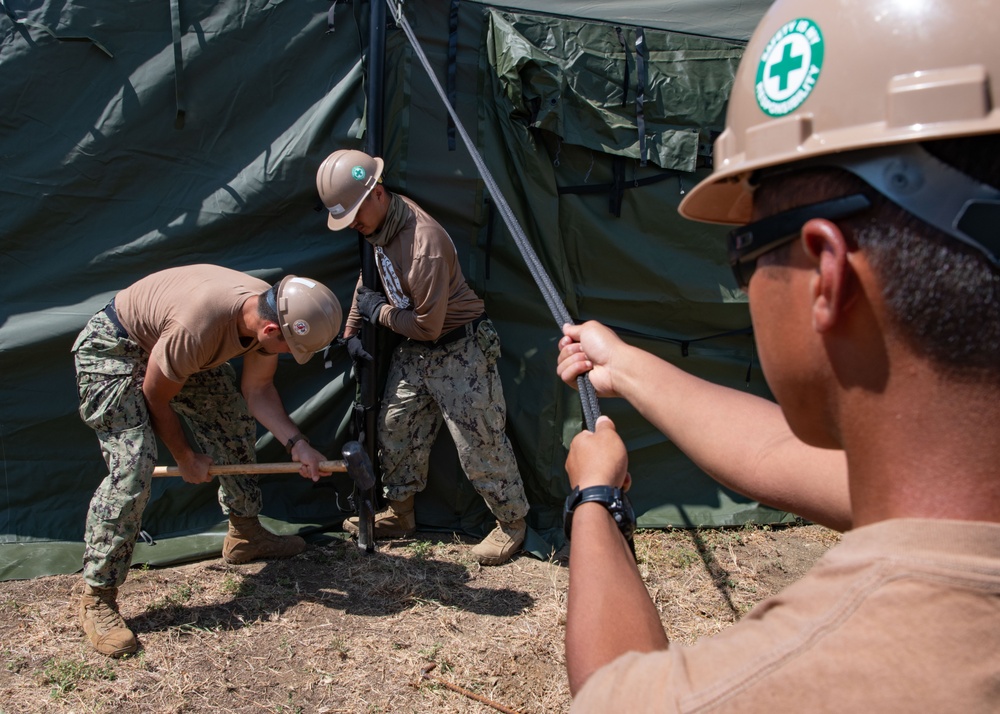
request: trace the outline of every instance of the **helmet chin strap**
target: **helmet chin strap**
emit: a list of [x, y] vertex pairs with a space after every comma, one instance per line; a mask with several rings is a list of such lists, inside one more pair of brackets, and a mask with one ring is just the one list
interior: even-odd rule
[[1000, 264], [1000, 191], [980, 182], [937, 159], [917, 143], [911, 143], [824, 156], [794, 164], [796, 168], [807, 166], [836, 166], [856, 175], [892, 202], [923, 221], [984, 254], [996, 267]]

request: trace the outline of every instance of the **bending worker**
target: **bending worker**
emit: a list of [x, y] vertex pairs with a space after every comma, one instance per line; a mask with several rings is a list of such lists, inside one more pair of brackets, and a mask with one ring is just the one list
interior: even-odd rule
[[[382, 183], [383, 161], [358, 150], [338, 150], [325, 159], [317, 173], [317, 189], [329, 212], [328, 225], [331, 230], [355, 229], [372, 245], [385, 294], [359, 285], [343, 333], [353, 358], [372, 359], [363, 351], [359, 334], [363, 319], [373, 326], [383, 326], [407, 338], [393, 353], [378, 423], [378, 440], [387, 508], [375, 516], [375, 538], [403, 537], [415, 532], [414, 495], [426, 487], [430, 451], [442, 422], [446, 423], [456, 445], [463, 471], [497, 520], [496, 527], [472, 552], [482, 565], [503, 564], [522, 546], [526, 531], [525, 517], [529, 508], [511, 444], [505, 433], [506, 408], [497, 366], [501, 346], [496, 331], [484, 311], [484, 303], [466, 283], [453, 242], [443, 227], [411, 200], [388, 191]], [[357, 518], [346, 520], [344, 529], [357, 534]]]
[[[138, 643], [117, 610], [117, 588], [125, 581], [148, 497], [157, 456], [156, 435], [168, 447], [186, 483], [210, 482], [209, 466], [215, 463], [255, 463], [256, 419], [285, 445], [303, 477], [318, 480], [321, 455], [288, 417], [273, 383], [279, 353], [291, 353], [300, 365], [335, 338], [343, 321], [340, 304], [326, 286], [306, 278], [287, 276], [274, 286], [243, 273], [213, 265], [194, 265], [157, 271], [121, 291], [89, 321], [73, 345], [82, 419], [97, 432], [109, 471], [91, 501], [86, 524], [83, 576], [86, 585], [79, 610], [82, 627], [97, 651], [114, 657], [136, 651]], [[261, 493], [254, 475], [219, 475], [219, 502], [230, 523], [223, 544], [223, 558], [229, 563], [294, 556], [306, 548], [302, 537], [274, 535], [260, 525]], [[244, 357], [240, 383], [230, 359]], [[196, 443], [190, 444], [181, 424], [187, 423]]]
[[[596, 498], [574, 497], [565, 656], [575, 712], [996, 712], [1000, 696], [996, 654], [1000, 649], [1000, 277], [1000, 0], [924, 3], [895, 0], [776, 0], [746, 47], [730, 96], [725, 130], [715, 143], [714, 172], [684, 198], [679, 211], [690, 219], [739, 225], [729, 235], [729, 258], [738, 284], [746, 290], [763, 372], [781, 410], [756, 423], [760, 410], [752, 402], [703, 423], [736, 459], [726, 477], [809, 510], [812, 518], [850, 529], [806, 576], [720, 634], [688, 646], [670, 643], [612, 512], [629, 480], [626, 448], [607, 417], [573, 440], [567, 462], [570, 484]], [[592, 324], [565, 328], [558, 370], [568, 383], [589, 369], [598, 392], [636, 396], [633, 382], [646, 359]], [[797, 465], [804, 476], [816, 465], [831, 483], [784, 490]], [[667, 383], [645, 383], [643, 401], [672, 388], [669, 373]]]

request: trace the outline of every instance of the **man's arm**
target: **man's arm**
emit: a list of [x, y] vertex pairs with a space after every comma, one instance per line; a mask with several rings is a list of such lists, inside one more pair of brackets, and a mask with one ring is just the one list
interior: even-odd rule
[[165, 444], [178, 465], [183, 480], [190, 483], [204, 483], [212, 480], [212, 476], [208, 473], [208, 468], [213, 462], [210, 456], [197, 453], [192, 449], [184, 432], [179, 418], [170, 406], [170, 402], [179, 392], [183, 386], [183, 382], [177, 382], [170, 379], [164, 374], [155, 357], [151, 355], [148, 361], [142, 388], [154, 431]]
[[[668, 641], [657, 611], [642, 580], [627, 542], [609, 512], [601, 503], [589, 502], [575, 507], [573, 518], [565, 647], [570, 690], [575, 695], [596, 670], [628, 651], [648, 652], [667, 648]], [[571, 486], [585, 488], [589, 486], [604, 485], [627, 488], [628, 482], [626, 450], [610, 419], [602, 416], [597, 420], [595, 432], [582, 431], [572, 442], [566, 466]]]
[[355, 286], [355, 290], [352, 294], [352, 302], [344, 323], [343, 337], [347, 339], [355, 335], [360, 333], [362, 322], [362, 317], [357, 307], [357, 289], [363, 285], [362, 278], [360, 274]]
[[[249, 352], [244, 357], [241, 387], [250, 412], [282, 445], [286, 445], [291, 438], [301, 432], [288, 415], [273, 382], [278, 360], [277, 355], [271, 355], [258, 352]], [[326, 460], [325, 456], [303, 439], [295, 442], [291, 450], [292, 460], [302, 463], [299, 472], [303, 477], [318, 481], [320, 477], [319, 462]]]
[[765, 399], [702, 380], [638, 348], [626, 344], [607, 327], [593, 321], [581, 325], [565, 325], [557, 371], [566, 384], [576, 387], [576, 377], [587, 372], [599, 396], [624, 398], [689, 456], [696, 464], [724, 486], [760, 502], [841, 531], [851, 528], [851, 513], [846, 461], [843, 451], [818, 449], [807, 445], [793, 435], [778, 405]]

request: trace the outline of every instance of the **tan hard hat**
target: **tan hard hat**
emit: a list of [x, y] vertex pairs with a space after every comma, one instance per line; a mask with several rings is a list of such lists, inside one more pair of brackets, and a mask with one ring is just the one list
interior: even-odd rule
[[361, 151], [342, 149], [334, 152], [325, 159], [318, 169], [316, 179], [319, 195], [330, 214], [328, 218], [328, 227], [335, 231], [348, 227], [352, 223], [361, 204], [378, 182], [383, 172], [384, 163], [381, 158], [374, 158]]
[[338, 335], [342, 322], [342, 308], [336, 296], [323, 284], [308, 278], [287, 275], [279, 283], [275, 301], [281, 331], [296, 361], [300, 364], [306, 363], [314, 353], [328, 346]]
[[730, 96], [725, 129], [714, 144], [714, 173], [687, 194], [679, 209], [684, 217], [705, 222], [743, 224], [751, 220], [751, 194], [745, 179], [753, 170], [847, 152], [930, 140], [1000, 132], [1000, 0], [777, 0], [763, 17], [745, 51]]

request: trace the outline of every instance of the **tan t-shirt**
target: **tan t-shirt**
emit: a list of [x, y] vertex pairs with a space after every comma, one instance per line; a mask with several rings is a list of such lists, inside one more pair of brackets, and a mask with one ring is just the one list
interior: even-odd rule
[[241, 338], [238, 332], [238, 317], [246, 300], [265, 291], [270, 287], [268, 283], [240, 272], [219, 266], [203, 264], [168, 269], [149, 275], [115, 295], [115, 307], [123, 326], [129, 334], [145, 351], [153, 356], [166, 376], [175, 382], [183, 382], [192, 374], [212, 368], [258, 347], [257, 339]]
[[651, 654], [627, 653], [591, 676], [572, 704], [573, 714], [619, 712], [739, 712], [743, 714], [794, 712], [843, 714], [908, 712], [982, 714], [1000, 712], [1000, 525], [996, 524], [898, 518], [845, 533], [842, 543], [826, 553], [803, 579], [759, 605], [730, 629], [690, 646], [672, 644], [667, 650]]
[[[413, 201], [401, 196], [411, 212], [403, 226], [385, 247], [376, 250], [376, 262], [388, 302], [393, 309], [384, 309], [380, 318], [383, 324], [394, 332], [419, 341], [435, 340], [450, 331], [473, 320], [484, 312], [484, 303], [468, 285], [461, 270], [456, 249], [450, 237], [443, 227]], [[348, 328], [356, 332], [361, 327], [362, 319], [357, 310], [355, 297], [347, 322]]]

